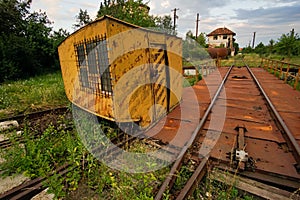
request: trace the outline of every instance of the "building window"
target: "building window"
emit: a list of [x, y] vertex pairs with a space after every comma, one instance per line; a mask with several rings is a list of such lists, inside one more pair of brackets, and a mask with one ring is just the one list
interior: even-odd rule
[[223, 35], [223, 39], [227, 39], [229, 37], [227, 35]]
[[218, 38], [217, 34], [216, 36], [215, 34], [213, 37], [213, 40], [217, 40]]
[[79, 72], [79, 77], [81, 89], [91, 93], [98, 94], [111, 95], [112, 93], [111, 77], [110, 72], [106, 36], [99, 36], [91, 40], [86, 40], [74, 45], [77, 61], [77, 65]]

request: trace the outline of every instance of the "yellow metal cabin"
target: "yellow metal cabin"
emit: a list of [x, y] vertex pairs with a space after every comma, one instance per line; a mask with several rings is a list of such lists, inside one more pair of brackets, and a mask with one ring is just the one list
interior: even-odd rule
[[141, 127], [145, 128], [162, 117], [179, 103], [181, 99], [182, 87], [182, 40], [175, 36], [149, 30], [122, 21], [109, 16], [105, 16], [95, 20], [77, 31], [65, 39], [58, 48], [61, 68], [66, 94], [69, 100], [74, 104], [83, 109], [103, 118], [118, 122], [132, 122], [139, 123]]

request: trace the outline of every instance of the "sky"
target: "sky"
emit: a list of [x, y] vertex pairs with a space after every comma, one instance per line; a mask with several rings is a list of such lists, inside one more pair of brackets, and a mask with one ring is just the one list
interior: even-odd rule
[[[207, 34], [220, 27], [226, 27], [236, 33], [235, 38], [240, 47], [252, 46], [254, 32], [256, 31], [255, 46], [261, 42], [267, 45], [271, 39], [277, 41], [280, 36], [289, 32], [294, 28], [296, 33], [300, 33], [300, 0], [245, 0], [241, 1], [235, 0], [147, 0], [150, 10], [150, 14], [156, 16], [171, 15], [173, 19], [173, 14], [172, 10], [179, 9], [177, 12], [177, 31], [182, 38], [187, 31], [191, 30], [195, 36], [196, 28], [196, 21], [197, 13], [200, 13], [199, 31]], [[100, 3], [104, 0], [33, 0], [31, 7], [31, 11], [45, 11], [48, 17], [53, 23], [52, 25], [55, 31], [62, 27], [71, 33], [75, 30], [71, 27], [76, 21], [76, 15], [78, 15], [80, 9], [87, 10], [91, 18], [95, 19]]]

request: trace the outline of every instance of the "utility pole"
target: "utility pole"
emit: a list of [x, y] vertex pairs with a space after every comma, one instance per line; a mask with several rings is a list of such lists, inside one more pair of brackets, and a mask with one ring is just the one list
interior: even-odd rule
[[176, 19], [178, 19], [178, 17], [176, 13], [179, 9], [180, 8], [175, 8], [174, 10], [170, 10], [174, 12], [174, 27], [173, 28], [175, 32], [176, 26]]
[[253, 37], [252, 49], [254, 49], [255, 42], [256, 32], [254, 32]]
[[198, 36], [198, 32], [199, 20], [200, 22], [199, 17], [199, 13], [197, 13], [196, 27], [196, 40]]

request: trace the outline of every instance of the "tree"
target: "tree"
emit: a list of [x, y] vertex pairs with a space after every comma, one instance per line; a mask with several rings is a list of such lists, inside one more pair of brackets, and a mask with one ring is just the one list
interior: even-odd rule
[[156, 26], [155, 19], [153, 16], [149, 15], [149, 7], [140, 0], [132, 0], [128, 1], [124, 0], [119, 0], [115, 1], [105, 0], [104, 3], [101, 2], [97, 17], [100, 17], [106, 15], [110, 15], [121, 20], [137, 25], [143, 27], [154, 27]]
[[18, 35], [23, 34], [22, 31], [25, 25], [22, 20], [28, 15], [30, 6], [31, 0], [24, 1], [12, 0], [1, 0], [0, 3], [0, 33], [1, 35], [14, 33]]
[[[184, 41], [183, 39], [183, 57], [188, 61], [194, 64], [200, 60], [209, 58], [209, 55], [205, 49], [206, 45], [204, 42], [205, 42], [204, 33], [201, 33], [196, 40], [196, 38], [190, 30], [186, 33], [186, 37]], [[201, 43], [202, 41], [202, 45]]]
[[0, 82], [11, 79], [23, 78], [47, 71], [57, 68], [57, 47], [58, 43], [51, 36], [52, 31], [51, 24], [52, 24], [44, 12], [29, 12], [31, 0], [0, 0]]
[[201, 32], [200, 34], [196, 39], [197, 42], [203, 47], [207, 47], [206, 40], [206, 38], [205, 33]]
[[155, 21], [155, 25], [159, 31], [165, 32], [169, 34], [176, 34], [176, 32], [174, 32], [174, 29], [172, 19], [170, 15], [166, 15], [166, 16], [159, 17], [155, 17], [154, 19]]
[[252, 49], [250, 45], [242, 49], [242, 53], [253, 53], [254, 50]]
[[239, 44], [235, 42], [234, 41], [233, 46], [235, 50], [235, 55], [237, 55], [238, 54], [240, 49], [239, 48]]
[[261, 42], [255, 47], [254, 52], [260, 55], [264, 55], [263, 54], [267, 53], [267, 49], [263, 43]]
[[189, 40], [191, 43], [191, 41], [195, 41], [203, 47], [207, 47], [205, 35], [205, 33], [200, 33], [200, 34], [196, 39], [196, 35], [195, 37], [190, 29], [186, 34], [186, 40]]
[[30, 56], [25, 66], [23, 63], [22, 67], [29, 75], [33, 74], [37, 71], [44, 71], [46, 66], [51, 66], [54, 62], [52, 59], [52, 54], [54, 53], [54, 49], [52, 48], [52, 44], [51, 40], [49, 36], [52, 30], [50, 26], [52, 23], [48, 18], [45, 12], [34, 12], [29, 14], [25, 21], [26, 21], [25, 36], [28, 45]]
[[273, 54], [274, 52], [274, 48], [275, 42], [272, 38], [269, 42], [268, 48], [269, 52], [269, 54]]
[[291, 57], [291, 55], [299, 55], [297, 54], [298, 52], [297, 42], [299, 39], [297, 32], [296, 35], [293, 28], [290, 32], [291, 33], [284, 34], [280, 37], [278, 42], [276, 45], [277, 49], [277, 53], [284, 55], [286, 55], [289, 57]]
[[58, 48], [57, 48], [62, 41], [68, 36], [69, 36], [69, 33], [65, 30], [61, 28], [57, 31], [54, 31], [50, 36], [52, 44], [53, 51], [52, 58], [54, 61], [53, 68], [57, 68], [59, 65]]
[[74, 24], [73, 23], [73, 28], [76, 30], [91, 22], [92, 21], [87, 11], [88, 10], [84, 10], [84, 12], [81, 8], [79, 12], [79, 13], [76, 17], [76, 22], [78, 23]]

